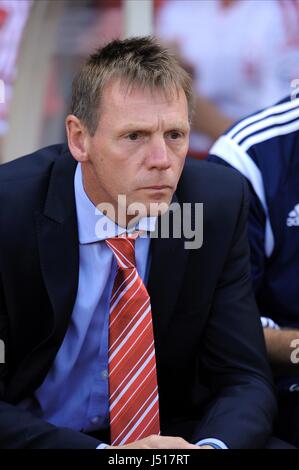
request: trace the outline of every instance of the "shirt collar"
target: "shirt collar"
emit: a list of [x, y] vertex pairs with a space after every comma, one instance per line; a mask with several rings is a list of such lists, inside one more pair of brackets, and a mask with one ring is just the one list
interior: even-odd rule
[[126, 232], [130, 233], [133, 231], [138, 230], [143, 232], [143, 237], [147, 236], [148, 232], [153, 232], [155, 229], [157, 217], [143, 217], [133, 226], [127, 229], [116, 224], [110, 219], [97, 209], [88, 197], [83, 186], [81, 164], [79, 163], [76, 169], [74, 181], [75, 196], [77, 216], [79, 239], [80, 244], [87, 244], [96, 242], [122, 234]]

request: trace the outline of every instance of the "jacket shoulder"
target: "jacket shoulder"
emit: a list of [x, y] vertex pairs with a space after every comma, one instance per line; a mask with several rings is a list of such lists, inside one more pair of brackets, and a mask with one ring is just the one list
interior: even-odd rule
[[7, 163], [0, 165], [0, 188], [2, 183], [20, 180], [24, 181], [24, 179], [38, 177], [48, 173], [54, 162], [58, 159], [60, 155], [67, 151], [67, 146], [63, 144], [56, 144], [38, 150], [28, 155], [20, 157]]
[[180, 181], [178, 190], [181, 195], [195, 201], [202, 202], [209, 200], [222, 201], [228, 202], [231, 199], [235, 199], [242, 196], [244, 189], [244, 177], [239, 172], [232, 168], [230, 168], [207, 161], [200, 161], [189, 158], [187, 158], [186, 162]]

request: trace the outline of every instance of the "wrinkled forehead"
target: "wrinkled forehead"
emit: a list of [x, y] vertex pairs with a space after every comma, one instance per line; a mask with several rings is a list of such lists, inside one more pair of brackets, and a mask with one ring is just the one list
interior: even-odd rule
[[172, 107], [174, 108], [179, 106], [188, 108], [187, 98], [183, 89], [173, 84], [166, 88], [157, 85], [153, 86], [136, 83], [128, 83], [126, 80], [115, 79], [110, 81], [104, 86], [101, 98], [101, 105], [102, 111], [110, 107], [114, 107], [119, 109], [123, 108], [129, 111], [130, 108], [141, 106], [161, 106]]

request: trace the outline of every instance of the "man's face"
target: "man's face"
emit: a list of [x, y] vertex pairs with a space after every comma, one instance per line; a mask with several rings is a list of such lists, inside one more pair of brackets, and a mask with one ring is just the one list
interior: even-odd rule
[[170, 203], [183, 168], [188, 147], [189, 135], [188, 107], [185, 94], [182, 90], [167, 98], [161, 90], [140, 89], [136, 87], [129, 91], [118, 81], [113, 81], [105, 87], [102, 97], [100, 111], [100, 120], [94, 137], [88, 136], [88, 154], [89, 160], [83, 166], [84, 187], [94, 204], [109, 203], [116, 208], [118, 200], [118, 195], [126, 195], [127, 206], [133, 203], [142, 203], [146, 208], [146, 213], [140, 215], [156, 215], [149, 212], [150, 203]]

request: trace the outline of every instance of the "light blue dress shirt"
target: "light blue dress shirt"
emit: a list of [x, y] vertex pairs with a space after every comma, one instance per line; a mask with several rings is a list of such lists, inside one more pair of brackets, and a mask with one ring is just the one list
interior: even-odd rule
[[[76, 169], [74, 182], [79, 238], [79, 279], [77, 295], [67, 332], [53, 364], [41, 386], [35, 391], [34, 396], [23, 401], [18, 406], [31, 412], [54, 425], [71, 428], [79, 431], [88, 432], [109, 426], [108, 354], [109, 303], [117, 268], [116, 260], [111, 250], [105, 243], [104, 239], [126, 232], [125, 228], [117, 226], [94, 206], [84, 191], [81, 168], [79, 163]], [[139, 274], [146, 284], [148, 278], [150, 237], [146, 236], [138, 237], [135, 243], [136, 266]], [[141, 218], [135, 228], [146, 232], [155, 231], [156, 217]], [[218, 448], [227, 447], [220, 441], [209, 438], [199, 442], [213, 445]]]

